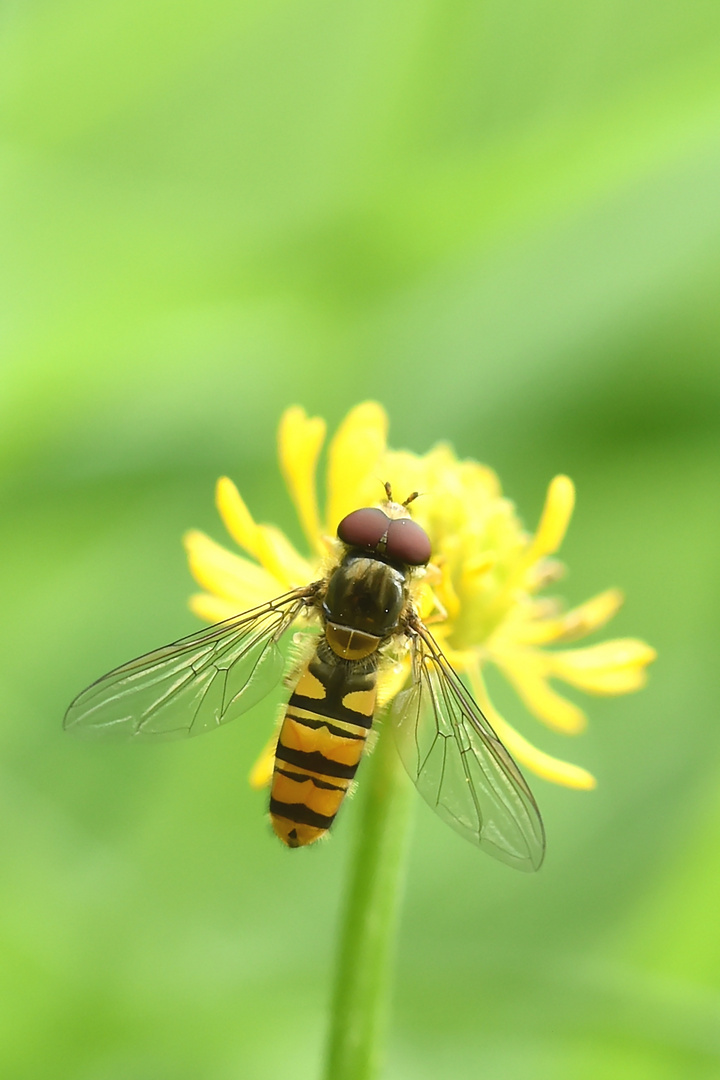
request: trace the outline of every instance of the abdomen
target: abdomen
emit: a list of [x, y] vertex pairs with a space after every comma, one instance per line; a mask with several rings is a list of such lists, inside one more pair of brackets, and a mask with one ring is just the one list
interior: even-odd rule
[[344, 660], [337, 656], [322, 637], [313, 657], [304, 668], [288, 703], [277, 746], [270, 800], [270, 811], [273, 829], [283, 842], [291, 847], [304, 846], [317, 840], [330, 828], [358, 767], [373, 720], [376, 702], [377, 654], [356, 661]]

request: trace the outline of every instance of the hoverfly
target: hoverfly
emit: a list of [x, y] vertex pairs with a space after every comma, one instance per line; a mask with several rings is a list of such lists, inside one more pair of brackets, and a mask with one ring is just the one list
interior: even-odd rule
[[274, 833], [289, 847], [305, 846], [321, 838], [331, 826], [356, 773], [376, 711], [378, 673], [393, 648], [406, 647], [412, 656], [409, 687], [395, 696], [389, 711], [402, 761], [423, 798], [454, 829], [487, 852], [517, 869], [538, 870], [544, 856], [544, 830], [537, 805], [520, 771], [416, 611], [410, 595], [411, 581], [428, 564], [432, 550], [428, 534], [410, 516], [408, 506], [416, 492], [402, 504], [393, 503], [390, 485], [385, 484], [387, 499], [380, 507], [365, 507], [348, 514], [337, 527], [340, 554], [323, 578], [118, 667], [86, 688], [67, 709], [64, 728], [82, 733], [156, 740], [197, 735], [230, 721], [257, 703], [280, 678], [286, 665], [277, 643], [298, 617], [315, 625], [314, 648], [297, 675], [285, 711], [276, 748], [269, 808]]

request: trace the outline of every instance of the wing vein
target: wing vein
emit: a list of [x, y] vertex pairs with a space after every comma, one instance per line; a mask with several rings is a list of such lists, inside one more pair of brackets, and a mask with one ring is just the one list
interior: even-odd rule
[[544, 832], [539, 812], [520, 770], [500, 742], [465, 685], [450, 665], [426, 627], [416, 619], [408, 625], [413, 652], [413, 684], [396, 696], [392, 709], [393, 724], [400, 754], [420, 793], [434, 810], [456, 830], [489, 853], [511, 865], [527, 871], [540, 867], [544, 852]]

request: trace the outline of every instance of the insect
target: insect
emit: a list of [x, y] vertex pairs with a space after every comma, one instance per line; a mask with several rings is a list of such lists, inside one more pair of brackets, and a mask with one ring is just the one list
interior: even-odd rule
[[337, 528], [339, 554], [323, 578], [122, 665], [89, 686], [69, 705], [64, 728], [81, 733], [157, 740], [196, 735], [230, 721], [258, 702], [280, 678], [286, 665], [278, 642], [296, 620], [315, 628], [312, 650], [299, 670], [285, 710], [276, 748], [270, 799], [270, 817], [275, 834], [290, 848], [312, 844], [329, 830], [356, 773], [376, 712], [378, 673], [400, 649], [410, 653], [410, 683], [391, 702], [390, 717], [403, 763], [424, 799], [449, 825], [488, 853], [521, 870], [538, 870], [544, 856], [545, 838], [540, 812], [520, 771], [419, 616], [411, 597], [412, 583], [431, 559], [431, 544], [427, 534], [407, 510], [416, 492], [402, 504], [395, 503], [388, 483], [382, 507], [363, 507], [347, 515]]

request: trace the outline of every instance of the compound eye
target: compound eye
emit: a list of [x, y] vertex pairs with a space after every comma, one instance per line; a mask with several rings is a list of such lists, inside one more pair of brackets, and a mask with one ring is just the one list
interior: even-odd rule
[[338, 538], [350, 546], [371, 549], [375, 549], [387, 531], [390, 521], [386, 514], [378, 508], [363, 508], [352, 512], [342, 519], [337, 530]]
[[400, 562], [410, 566], [419, 566], [427, 564], [431, 556], [431, 544], [428, 535], [419, 524], [408, 518], [399, 518], [391, 521], [388, 528], [386, 555], [390, 560]]

